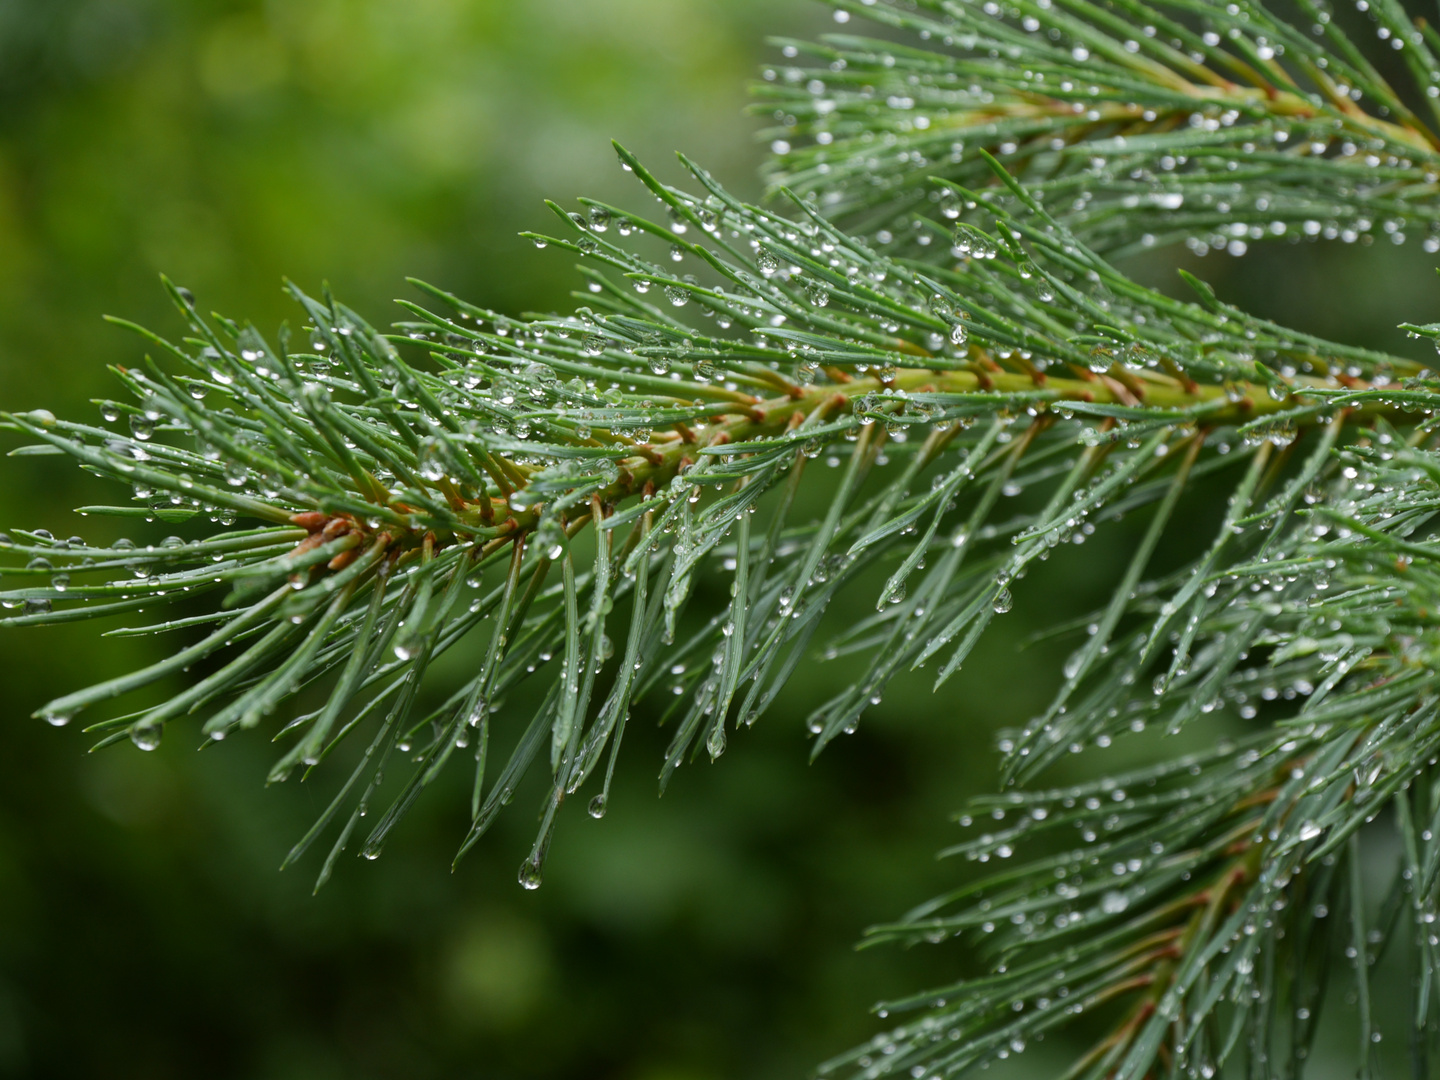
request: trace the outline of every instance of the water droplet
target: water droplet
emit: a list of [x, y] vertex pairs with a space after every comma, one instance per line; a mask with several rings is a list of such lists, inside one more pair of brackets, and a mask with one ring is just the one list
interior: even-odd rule
[[433, 437], [428, 437], [422, 442], [418, 470], [421, 477], [432, 482], [437, 482], [444, 479], [447, 473], [444, 452], [444, 448], [439, 440]]
[[466, 724], [472, 728], [478, 727], [480, 723], [487, 713], [489, 707], [487, 701], [483, 698], [478, 701], [474, 707], [466, 717]]
[[527, 890], [534, 890], [540, 887], [543, 877], [543, 870], [541, 860], [533, 855], [522, 863], [518, 873], [518, 883]]
[[592, 818], [599, 820], [606, 814], [608, 798], [606, 794], [602, 793], [597, 795], [588, 803], [587, 812]]
[[995, 597], [993, 603], [993, 610], [998, 614], [1003, 614], [1009, 612], [1013, 605], [1013, 599], [1008, 589], [1002, 589]]
[[980, 230], [962, 223], [955, 227], [954, 251], [961, 256], [970, 256], [977, 259], [985, 259], [994, 258], [998, 251], [993, 240]]
[[138, 749], [148, 752], [158, 748], [162, 740], [164, 724], [153, 721], [144, 721], [133, 724], [129, 729], [129, 735], [132, 742]]

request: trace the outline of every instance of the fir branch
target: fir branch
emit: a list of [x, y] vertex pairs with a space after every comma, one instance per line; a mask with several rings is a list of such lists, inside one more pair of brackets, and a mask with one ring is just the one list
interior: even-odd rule
[[[776, 666], [784, 646], [808, 637], [833, 592], [927, 517], [923, 543], [909, 547], [879, 600], [900, 609], [871, 628], [905, 645], [811, 718], [820, 746], [853, 723], [905, 657], [920, 663], [966, 632], [943, 672], [954, 671], [1015, 576], [1071, 528], [1180, 456], [1165, 505], [1172, 505], [1205, 439], [1188, 431], [1322, 411], [1333, 362], [1357, 365], [1379, 383], [1405, 363], [1333, 346], [1323, 358], [1311, 339], [1139, 290], [1068, 239], [1034, 205], [1030, 221], [1000, 211], [993, 236], [967, 225], [961, 235], [988, 246], [958, 271], [924, 271], [878, 255], [812, 215], [801, 225], [734, 201], [697, 169], [704, 200], [664, 188], [622, 150], [622, 159], [673, 212], [668, 228], [592, 205], [588, 218], [561, 217], [574, 239], [550, 238], [683, 308], [692, 301], [742, 336], [701, 333], [620, 288], [607, 294], [610, 314], [522, 322], [480, 311], [430, 288], [454, 317], [411, 306], [421, 319], [386, 337], [342, 306], [293, 292], [311, 322], [308, 354], [270, 345], [252, 329], [200, 318], [185, 292], [172, 290], [194, 336], [182, 347], [141, 332], [181, 368], [118, 372], [140, 403], [127, 409], [132, 437], [39, 414], [8, 417], [10, 426], [106, 475], [135, 484], [137, 498], [217, 518], [239, 512], [278, 524], [243, 536], [141, 549], [76, 547], [39, 536], [8, 545], [34, 574], [130, 568], [142, 581], [73, 586], [67, 581], [5, 593], [18, 625], [68, 619], [95, 609], [70, 602], [106, 596], [105, 612], [227, 584], [233, 615], [201, 641], [149, 669], [55, 700], [43, 712], [53, 723], [243, 644], [230, 661], [162, 705], [96, 726], [153, 746], [167, 721], [206, 707], [211, 740], [256, 724], [296, 692], [344, 665], [328, 702], [272, 774], [316, 765], [355, 725], [335, 726], [356, 694], [391, 700], [380, 757], [418, 730], [409, 713], [426, 662], [487, 617], [496, 627], [483, 669], [431, 722], [412, 782], [372, 833], [365, 851], [377, 853], [394, 822], [474, 731], [478, 740], [474, 842], [499, 806], [481, 800], [490, 711], [522, 672], [505, 662], [532, 609], [541, 621], [530, 647], [563, 653], [563, 691], [535, 721], [550, 729], [555, 792], [525, 878], [537, 882], [555, 806], [585, 779], [659, 651], [673, 638], [695, 569], [743, 522], [734, 551], [737, 598], [685, 651], [716, 654], [715, 674], [691, 692], [662, 775], [667, 778], [700, 737], [714, 757], [724, 749], [725, 720], [744, 680], [743, 720], [763, 711], [795, 660]], [[1141, 420], [1148, 442], [1128, 453], [1103, 435], [1073, 463], [1045, 514], [1017, 536], [1022, 546], [995, 571], [959, 573], [961, 557], [1025, 453], [1055, 440], [1068, 415], [1109, 428]], [[763, 494], [827, 445], [854, 440], [840, 492], [820, 528], [796, 535], [776, 572], [786, 519], [777, 513], [754, 566], [748, 518]], [[630, 667], [589, 729], [586, 704], [607, 652], [603, 613], [633, 588], [636, 619], [658, 604], [659, 628], [629, 634]], [[991, 473], [990, 490], [913, 601], [902, 600], [952, 501]], [[606, 238], [609, 227], [657, 235], [712, 274], [711, 285], [669, 273]], [[884, 443], [902, 447], [911, 428], [925, 436], [880, 496], [854, 502]], [[587, 521], [602, 534], [590, 575], [578, 571], [570, 539]], [[506, 583], [462, 610], [459, 587], [510, 562]], [[922, 471], [963, 451], [927, 496], [908, 494]], [[397, 343], [431, 345], [429, 371], [403, 359]], [[1000, 416], [978, 439], [964, 429], [976, 412]], [[1034, 416], [1012, 448], [1005, 413]], [[1257, 347], [1275, 364], [1291, 359], [1306, 373], [1255, 367]], [[1397, 407], [1385, 394], [1351, 404], [1359, 413]], [[702, 484], [730, 493], [695, 510]], [[193, 436], [195, 452], [154, 437], [158, 433]], [[512, 763], [521, 772], [536, 748], [527, 737]], [[196, 403], [208, 391], [230, 404], [219, 410]], [[564, 581], [558, 591], [543, 584], [558, 561]], [[581, 588], [592, 592], [583, 630]], [[1073, 309], [1048, 306], [1058, 291]], [[1028, 278], [1036, 297], [1015, 295]]]
[[853, 227], [881, 230], [907, 249], [912, 212], [957, 214], [959, 208], [928, 182], [936, 176], [977, 187], [990, 179], [975, 150], [989, 150], [1096, 250], [1120, 252], [1186, 239], [1194, 249], [1243, 252], [1247, 243], [1272, 237], [1404, 240], [1407, 230], [1423, 233], [1427, 250], [1440, 250], [1440, 222], [1433, 197], [1440, 172], [1440, 62], [1435, 31], [1391, 1], [1361, 8], [1382, 49], [1403, 62], [1407, 81], [1396, 88], [1346, 35], [1325, 3], [1300, 3], [1307, 26], [1292, 25], [1257, 3], [1121, 2], [1104, 6], [1080, 0], [972, 4], [949, 0], [833, 0], [837, 19], [868, 18], [889, 31], [885, 38], [832, 34], [820, 44], [780, 39], [787, 62], [766, 70], [755, 110], [774, 119], [771, 183], [793, 189]]
[[[165, 703], [94, 726], [149, 747], [170, 720], [204, 709], [209, 739], [254, 726], [305, 686], [335, 676], [327, 706], [286, 729], [295, 742], [271, 776], [315, 766], [384, 701], [380, 761], [413, 739], [414, 777], [365, 842], [373, 855], [404, 811], [473, 735], [477, 741], [473, 844], [539, 748], [527, 735], [490, 799], [482, 798], [491, 713], [526, 672], [515, 655], [562, 655], [561, 692], [540, 710], [534, 731], [549, 730], [554, 793], [524, 879], [536, 883], [556, 806], [585, 780], [636, 694], [652, 687], [700, 566], [719, 556], [736, 567], [735, 601], [679, 652], [715, 661], [689, 678], [662, 780], [700, 743], [718, 757], [733, 704], [748, 724], [773, 700], [835, 592], [878, 558], [899, 556], [867, 633], [890, 641], [878, 664], [811, 717], [818, 747], [853, 725], [899, 667], [948, 651], [941, 678], [953, 673], [1027, 564], [1123, 497], [1173, 506], [1207, 439], [1228, 428], [1278, 439], [1276, 424], [1308, 423], [1341, 393], [1355, 418], [1428, 406], [1429, 398], [1382, 389], [1407, 362], [1319, 342], [1208, 304], [1179, 304], [1127, 282], [1030, 204], [1028, 219], [996, 209], [991, 234], [967, 224], [959, 235], [986, 248], [946, 272], [883, 257], [811, 214], [799, 223], [736, 202], [697, 169], [705, 198], [664, 188], [624, 151], [621, 159], [673, 213], [668, 227], [592, 205], [588, 217], [561, 215], [570, 237], [539, 239], [609, 268], [608, 313], [523, 321], [481, 311], [427, 286], [452, 316], [408, 305], [418, 319], [385, 336], [340, 305], [292, 290], [310, 322], [305, 354], [222, 319], [203, 320], [184, 291], [171, 289], [194, 335], [180, 346], [140, 331], [179, 368], [118, 371], [139, 402], [127, 408], [131, 436], [34, 413], [6, 418], [10, 427], [134, 487], [142, 505], [221, 518], [243, 513], [276, 526], [192, 543], [95, 549], [34, 534], [4, 547], [29, 559], [25, 572], [67, 578], [3, 594], [18, 626], [128, 609], [180, 594], [229, 587], [219, 627], [166, 662], [55, 700], [42, 713], [55, 723], [219, 653], [234, 656]], [[1045, 512], [1014, 527], [1012, 553], [961, 567], [968, 548], [983, 545], [998, 486], [1024, 480], [1025, 457], [1075, 444], [1089, 444], [1063, 471]], [[788, 526], [783, 498], [762, 538], [748, 526], [764, 495], [834, 444], [849, 457], [826, 519], [812, 528]], [[488, 618], [494, 628], [482, 669], [436, 716], [410, 716], [427, 662]], [[632, 592], [627, 669], [596, 719], [587, 708], [609, 650], [605, 614]], [[610, 230], [655, 234], [710, 275], [708, 284], [664, 270], [604, 235]], [[660, 287], [675, 314], [692, 303], [721, 325], [705, 333], [642, 298]], [[961, 532], [941, 537], [942, 518], [972, 491], [981, 492]], [[599, 531], [593, 566], [577, 566], [574, 538], [586, 524]], [[123, 567], [139, 579], [72, 586], [69, 576]], [[945, 553], [909, 602], [905, 586], [934, 548]], [[463, 583], [483, 584], [509, 564], [503, 580], [468, 606], [459, 602]], [[866, 479], [889, 454], [898, 459], [876, 494], [861, 498]], [[399, 349], [420, 344], [434, 366], [416, 366]], [[367, 756], [345, 790], [382, 767]], [[1095, 644], [1102, 647], [1124, 606], [1118, 601]], [[931, 492], [911, 494], [922, 473], [934, 468]], [[1146, 559], [1140, 554], [1120, 595], [1128, 595]], [[1370, 381], [1329, 374], [1338, 363]]]
[[[205, 628], [166, 661], [55, 700], [41, 712], [54, 723], [199, 665], [188, 686], [141, 712], [98, 719], [90, 730], [152, 750], [169, 724], [197, 713], [209, 741], [260, 725], [311, 686], [324, 704], [285, 723], [272, 780], [312, 771], [353, 738], [349, 777], [286, 863], [338, 826], [317, 887], [352, 843], [376, 858], [405, 813], [447, 766], [474, 768], [465, 852], [483, 836], [538, 758], [551, 780], [521, 884], [538, 887], [560, 809], [610, 759], [590, 810], [601, 815], [631, 704], [674, 678], [662, 783], [697, 753], [723, 754], [729, 725], [754, 723], [808, 652], [832, 598], [874, 567], [888, 571], [871, 617], [837, 631], [828, 654], [865, 656], [808, 720], [817, 750], [855, 725], [896, 673], [937, 660], [939, 682], [954, 674], [1031, 564], [1114, 517], [1152, 506], [1150, 526], [1048, 711], [1006, 740], [1007, 778], [1030, 780], [1060, 755], [1157, 725], [1178, 730], [1229, 702], [1252, 711], [1272, 680], [1306, 704], [1241, 745], [1069, 792], [1009, 793], [988, 809], [1020, 820], [958, 850], [1005, 859], [1028, 834], [1078, 826], [1086, 845], [919, 910], [878, 937], [923, 938], [975, 932], [1001, 949], [996, 975], [912, 1004], [935, 1011], [843, 1061], [867, 1074], [952, 1072], [1021, 1048], [1074, 1013], [1110, 1003], [1131, 1010], [1079, 1071], [1096, 1077], [1226, 1059], [1244, 1031], [1303, 1052], [1311, 1033], [1280, 1021], [1314, 981], [1279, 987], [1276, 967], [1319, 964], [1313, 913], [1272, 917], [1280, 900], [1350, 895], [1363, 934], [1354, 876], [1332, 872], [1366, 819], [1403, 793], [1409, 822], [1428, 820], [1434, 798], [1414, 796], [1437, 738], [1427, 629], [1436, 609], [1428, 532], [1440, 465], [1428, 443], [1437, 387], [1414, 362], [1297, 333], [1226, 306], [1196, 280], [1197, 302], [1181, 303], [1126, 279], [985, 154], [986, 189], [941, 182], [966, 220], [914, 220], [952, 262], [881, 252], [792, 198], [794, 218], [739, 202], [687, 161], [699, 194], [667, 187], [622, 149], [621, 161], [664, 207], [666, 225], [593, 201], [535, 242], [581, 256], [591, 288], [575, 315], [512, 319], [423, 285], [435, 309], [406, 303], [408, 320], [384, 334], [332, 299], [291, 290], [304, 315], [306, 349], [197, 309], [186, 291], [170, 287], [190, 335], [179, 344], [139, 331], [164, 361], [115, 372], [135, 403], [101, 403], [104, 427], [67, 422], [41, 412], [0, 417], [8, 429], [135, 489], [135, 502], [114, 512], [223, 524], [211, 538], [93, 547], [35, 530], [0, 539], [35, 585], [0, 593], [14, 627], [138, 610], [215, 591], [219, 604], [125, 633]], [[1206, 554], [1189, 570], [1155, 581], [1148, 564], [1196, 476], [1230, 473], [1232, 506]], [[467, 680], [429, 714], [417, 708], [430, 663], [478, 630], [479, 658]], [[731, 573], [730, 601], [686, 619], [697, 574]], [[1434, 892], [1432, 837], [1406, 826], [1410, 875]], [[512, 689], [532, 676], [549, 683], [528, 721], [505, 707]], [[802, 484], [828, 495], [818, 522], [791, 520]], [[490, 740], [502, 728], [514, 749], [492, 780]], [[1019, 516], [996, 513], [1003, 497], [1032, 492]], [[670, 253], [669, 267], [642, 254], [657, 239]], [[835, 480], [815, 480], [812, 459], [825, 456]], [[1418, 935], [1432, 902], [1412, 902]]]
[[[1027, 773], [1062, 753], [1156, 726], [1172, 732], [1224, 706], [1267, 721], [1262, 731], [1240, 743], [1084, 786], [981, 799], [971, 814], [995, 829], [948, 852], [986, 861], [1009, 858], [1023, 846], [1076, 828], [1084, 843], [939, 899], [875, 934], [878, 940], [974, 938], [999, 958], [998, 974], [892, 1004], [888, 1008], [929, 1008], [928, 1014], [831, 1064], [867, 1075], [950, 1073], [1009, 1054], [1104, 1003], [1125, 1003], [1120, 1025], [1075, 1067], [1075, 1076], [1143, 1077], [1156, 1067], [1209, 1076], [1242, 1050], [1254, 1062], [1302, 1061], [1309, 1052], [1327, 956], [1348, 944], [1362, 1007], [1362, 1073], [1378, 1023], [1365, 1009], [1369, 970], [1389, 930], [1372, 930], [1362, 899], [1358, 832], [1389, 807], [1406, 853], [1391, 886], [1393, 917], [1407, 917], [1423, 965], [1432, 950], [1436, 875], [1421, 868], [1434, 831], [1420, 828], [1435, 806], [1433, 763], [1440, 749], [1435, 662], [1437, 459], [1426, 427], [1405, 438], [1384, 422], [1337, 453], [1338, 415], [1294, 478], [1259, 508], [1268, 454], [1257, 454], [1212, 548], [1191, 570], [1158, 588], [1115, 593], [1131, 620], [1130, 632], [1111, 644], [1099, 675], [1087, 667], [1103, 629], [1073, 658], [1057, 705], [1004, 743], [1017, 769]], [[1422, 1051], [1433, 1035], [1436, 1008], [1424, 975], [1410, 1027]], [[1169, 658], [1155, 647], [1176, 624]], [[1320, 920], [1348, 904], [1349, 920]]]

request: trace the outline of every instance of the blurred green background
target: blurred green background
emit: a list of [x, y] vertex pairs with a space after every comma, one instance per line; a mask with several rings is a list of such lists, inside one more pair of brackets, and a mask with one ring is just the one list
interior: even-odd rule
[[[281, 875], [274, 868], [330, 796], [329, 780], [264, 789], [271, 749], [258, 734], [200, 756], [179, 730], [153, 755], [126, 746], [88, 757], [84, 735], [28, 718], [47, 697], [147, 660], [150, 642], [99, 641], [92, 627], [0, 636], [0, 1075], [47, 1077], [573, 1077], [651, 1080], [794, 1077], [876, 1029], [864, 1010], [878, 997], [951, 977], [968, 963], [953, 947], [853, 952], [857, 934], [954, 882], [957, 869], [932, 858], [954, 835], [946, 816], [993, 780], [993, 729], [1028, 716], [1048, 694], [1061, 644], [1017, 656], [1017, 644], [1040, 623], [1097, 604], [1129, 548], [1125, 530], [1049, 564], [1024, 584], [1014, 613], [940, 697], [919, 682], [897, 685], [857, 733], [808, 766], [803, 711], [829, 678], [822, 664], [801, 674], [786, 700], [719, 763], [683, 769], [662, 801], [654, 796], [664, 732], [637, 714], [607, 818], [597, 824], [569, 805], [540, 891], [522, 893], [514, 876], [534, 829], [529, 791], [453, 876], [448, 865], [466, 824], [458, 784], [427, 798], [377, 863], [346, 860], [329, 888], [312, 899], [314, 860]], [[829, 15], [809, 0], [0, 0], [0, 407], [94, 416], [90, 399], [113, 391], [105, 364], [134, 362], [138, 344], [99, 320], [107, 312], [178, 332], [155, 277], [162, 269], [214, 308], [270, 327], [293, 314], [279, 293], [282, 274], [313, 290], [324, 280], [378, 323], [410, 273], [509, 312], [562, 307], [576, 279], [567, 261], [514, 235], [547, 222], [541, 196], [639, 200], [607, 143], [614, 136], [665, 171], [671, 150], [687, 150], [740, 192], [757, 197], [755, 123], [742, 115], [747, 80], [766, 57], [765, 33], [819, 33]], [[1198, 272], [1265, 312], [1346, 340], [1403, 347], [1395, 321], [1435, 318], [1433, 275], [1423, 251], [1305, 247], [1199, 261]], [[104, 491], [58, 458], [23, 458], [0, 473], [0, 524], [104, 533], [67, 512]], [[1026, 1053], [1032, 1075], [1054, 1075], [1063, 1046]], [[1173, 264], [1157, 256], [1136, 271], [1169, 285]]]

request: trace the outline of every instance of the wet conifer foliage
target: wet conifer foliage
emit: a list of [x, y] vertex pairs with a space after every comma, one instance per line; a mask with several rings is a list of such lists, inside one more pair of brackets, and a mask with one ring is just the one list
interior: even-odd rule
[[[1440, 539], [1440, 380], [1415, 360], [1325, 340], [1245, 313], [1189, 274], [1186, 301], [1137, 284], [1114, 260], [1170, 244], [1240, 256], [1257, 243], [1440, 244], [1440, 37], [1393, 0], [1361, 0], [1345, 12], [1299, 0], [1289, 22], [1255, 3], [1208, 0], [837, 0], [836, 33], [819, 42], [787, 41], [755, 90], [773, 151], [764, 206], [739, 201], [688, 158], [676, 187], [617, 145], [635, 199], [562, 205], [534, 245], [576, 260], [584, 283], [572, 312], [514, 319], [420, 281], [396, 322], [378, 326], [334, 297], [293, 290], [295, 322], [274, 332], [222, 317], [167, 281], [186, 330], [176, 341], [133, 325], [143, 344], [94, 419], [5, 413], [23, 454], [63, 454], [115, 484], [116, 502], [81, 512], [135, 519], [134, 539], [98, 545], [37, 529], [0, 535], [5, 629], [125, 615], [117, 635], [166, 634], [168, 659], [51, 701], [42, 717], [150, 751], [165, 738], [273, 737], [275, 783], [339, 769], [338, 794], [289, 854], [326, 879], [343, 853], [380, 858], [398, 821], [444, 770], [473, 775], [464, 855], [534, 772], [548, 789], [519, 884], [538, 888], [563, 803], [574, 796], [601, 818], [633, 702], [667, 701], [662, 790], [683, 763], [722, 757], [732, 732], [764, 718], [797, 666], [834, 660], [833, 693], [805, 716], [814, 751], [855, 730], [895, 676], [919, 671], [942, 694], [1030, 569], [1133, 514], [1143, 524], [1040, 715], [1016, 720], [999, 745], [997, 791], [972, 803], [953, 854], [988, 865], [978, 878], [870, 932], [874, 941], [964, 941], [988, 972], [879, 1006], [885, 1032], [822, 1067], [826, 1075], [923, 1079], [987, 1067], [1077, 1023], [1102, 1032], [1073, 1077], [1298, 1076], [1328, 997], [1352, 1000], [1360, 1075], [1386, 1065], [1425, 1077], [1436, 1032], [1440, 850]], [[1150, 733], [1150, 764], [1057, 788], [1053, 766]], [[1382, 1020], [1371, 1007], [1370, 980], [1384, 951], [1406, 955], [1411, 1008]], [[464, 655], [464, 683], [436, 708], [420, 692], [433, 661], [452, 649]], [[1229, 493], [1208, 536], [1176, 535], [1198, 487]], [[1181, 755], [1159, 737], [1212, 727], [1222, 714], [1244, 721]], [[826, 614], [843, 589], [869, 600], [851, 622]], [[1370, 846], [1400, 854], [1378, 875]], [[1440, 324], [1406, 327], [1440, 342]]]

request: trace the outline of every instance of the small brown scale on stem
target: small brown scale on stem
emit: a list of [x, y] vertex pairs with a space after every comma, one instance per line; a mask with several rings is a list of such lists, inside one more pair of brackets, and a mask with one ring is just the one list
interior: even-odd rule
[[[317, 511], [294, 514], [290, 519], [291, 523], [307, 530], [309, 535], [297, 544], [294, 553], [301, 554], [352, 532], [366, 533], [365, 529], [347, 515], [330, 515]], [[339, 554], [327, 563], [327, 569], [340, 570], [354, 560], [357, 549], [351, 548]]]
[[290, 577], [292, 582], [307, 583], [323, 571], [338, 572], [351, 565], [365, 550], [371, 537], [383, 536], [386, 546], [392, 549], [391, 559], [396, 560], [403, 557], [408, 548], [418, 548], [421, 543], [436, 543], [435, 533], [417, 534], [416, 543], [405, 546], [396, 546], [397, 532], [388, 529], [371, 530], [347, 514], [330, 515], [318, 510], [293, 514], [290, 519], [291, 523], [307, 530], [308, 535], [296, 544], [291, 555], [303, 554], [333, 540], [353, 533], [360, 536], [360, 542], [340, 552], [322, 566], [311, 568]]

